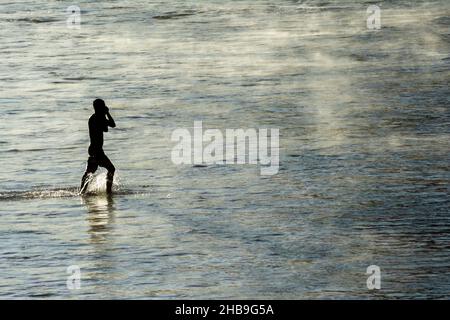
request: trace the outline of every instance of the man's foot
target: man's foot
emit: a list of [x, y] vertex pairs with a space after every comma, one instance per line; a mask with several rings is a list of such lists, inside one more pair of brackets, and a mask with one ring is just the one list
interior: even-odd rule
[[83, 177], [82, 182], [79, 193], [80, 195], [85, 193], [89, 184], [92, 179], [93, 174], [88, 174]]

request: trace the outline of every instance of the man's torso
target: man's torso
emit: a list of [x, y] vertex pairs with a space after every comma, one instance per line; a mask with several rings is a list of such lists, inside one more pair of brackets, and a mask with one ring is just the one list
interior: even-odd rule
[[104, 138], [103, 133], [108, 131], [107, 127], [106, 118], [95, 114], [90, 117], [89, 122], [89, 128], [90, 142], [89, 153], [92, 157], [96, 154], [103, 154], [103, 148]]

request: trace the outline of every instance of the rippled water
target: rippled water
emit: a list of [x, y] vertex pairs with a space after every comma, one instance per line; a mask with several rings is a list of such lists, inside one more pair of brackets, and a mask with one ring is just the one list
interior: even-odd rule
[[[159, 2], [118, 0], [105, 2], [77, 1], [81, 9], [81, 30], [67, 29], [65, 1], [2, 1], [0, 12], [0, 297], [7, 298], [335, 298], [449, 298], [450, 286], [449, 150], [450, 132], [449, 91], [449, 1], [382, 1], [382, 30], [366, 30], [366, 9], [373, 1], [208, 1]], [[195, 120], [202, 120], [205, 128], [280, 128], [280, 172], [274, 176], [260, 176], [258, 165], [174, 166], [170, 159], [172, 130], [192, 127]], [[106, 135], [105, 150], [118, 169], [118, 190], [112, 198], [101, 194], [82, 198], [76, 192], [87, 158], [87, 121], [95, 97], [105, 98], [119, 126]], [[366, 269], [370, 264], [381, 266], [382, 290], [368, 291]], [[66, 288], [67, 266], [81, 266], [82, 290], [70, 291]]]

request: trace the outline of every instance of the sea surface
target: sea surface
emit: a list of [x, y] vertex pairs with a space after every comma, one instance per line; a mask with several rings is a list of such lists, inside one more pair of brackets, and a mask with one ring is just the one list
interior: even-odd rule
[[[450, 89], [450, 1], [280, 1], [216, 1], [76, 1], [81, 10], [80, 29], [67, 27], [69, 1], [0, 1], [0, 298], [99, 299], [384, 299], [450, 299]], [[261, 176], [259, 165], [175, 165], [171, 160], [173, 130], [181, 128], [193, 129], [194, 121], [202, 120], [204, 128], [278, 128], [280, 132], [280, 171], [274, 176]], [[79, 182], [86, 166], [88, 141], [87, 121], [92, 113], [92, 101], [98, 97], [105, 99], [118, 126], [105, 135], [105, 151], [118, 169], [114, 196], [108, 197], [101, 191], [105, 173], [100, 169], [96, 186], [101, 190], [90, 197], [78, 197]], [[368, 30], [366, 9], [374, 3], [381, 8], [381, 30]], [[368, 290], [366, 269], [373, 264], [381, 269], [381, 289]], [[78, 266], [81, 271], [81, 289], [68, 290], [68, 266]]]

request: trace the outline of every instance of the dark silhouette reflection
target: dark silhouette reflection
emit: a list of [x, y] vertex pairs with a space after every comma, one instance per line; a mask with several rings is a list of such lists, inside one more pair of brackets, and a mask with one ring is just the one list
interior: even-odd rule
[[112, 195], [97, 195], [99, 196], [83, 197], [83, 204], [85, 204], [88, 211], [87, 219], [89, 224], [89, 233], [91, 237], [91, 241], [95, 243], [104, 242], [112, 230], [113, 229], [114, 215], [115, 210], [114, 203]]

